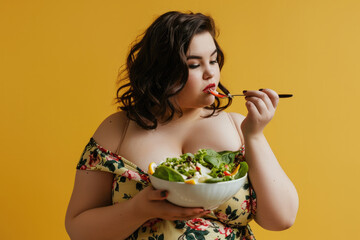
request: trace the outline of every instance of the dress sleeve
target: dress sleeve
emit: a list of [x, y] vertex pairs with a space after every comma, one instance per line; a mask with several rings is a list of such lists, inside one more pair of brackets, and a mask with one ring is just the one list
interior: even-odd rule
[[91, 138], [82, 153], [79, 161], [77, 165], [76, 169], [81, 170], [92, 170], [103, 171], [112, 173], [120, 175], [126, 170], [124, 167], [124, 163], [121, 158], [121, 157], [103, 148], [97, 144], [93, 138]]

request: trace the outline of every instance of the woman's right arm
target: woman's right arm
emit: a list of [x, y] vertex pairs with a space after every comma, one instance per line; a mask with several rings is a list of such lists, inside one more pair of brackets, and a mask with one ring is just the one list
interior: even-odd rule
[[103, 240], [108, 239], [124, 239], [129, 236], [146, 221], [155, 218], [160, 218], [168, 220], [185, 220], [203, 216], [209, 213], [209, 211], [205, 211], [201, 208], [185, 208], [176, 206], [166, 201], [167, 193], [163, 194], [161, 190], [155, 190], [150, 186], [141, 191], [131, 199], [117, 204], [111, 205], [111, 189], [113, 177], [112, 174], [95, 171], [77, 170], [74, 189], [66, 214], [65, 225], [67, 232], [72, 240], [83, 239], [92, 240], [99, 239]]
[[[98, 171], [76, 170], [74, 189], [68, 207], [65, 220], [65, 224], [66, 230], [72, 240], [83, 239], [91, 240], [100, 239], [118, 240], [123, 239], [129, 236], [146, 221], [155, 218], [160, 218], [168, 220], [184, 220], [202, 216], [209, 213], [201, 208], [185, 208], [176, 206], [166, 201], [167, 193], [164, 195], [161, 190], [156, 190], [151, 187], [147, 187], [134, 196], [132, 199], [112, 205], [112, 187], [114, 176], [112, 173]], [[115, 139], [117, 138], [108, 134], [110, 133], [119, 132], [119, 126], [122, 126], [123, 119], [111, 114], [99, 127], [94, 135], [95, 140], [105, 147], [110, 146], [109, 139]], [[113, 130], [115, 125], [117, 131]]]
[[74, 190], [66, 213], [65, 226], [69, 235], [72, 240], [83, 239], [122, 239], [127, 237], [139, 227], [146, 219], [136, 216], [129, 200], [122, 203], [111, 205], [111, 189], [113, 178], [113, 174], [95, 171], [77, 170], [75, 180]]

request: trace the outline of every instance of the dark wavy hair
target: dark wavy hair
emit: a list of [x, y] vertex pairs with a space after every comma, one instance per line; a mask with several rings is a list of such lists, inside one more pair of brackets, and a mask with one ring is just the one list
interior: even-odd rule
[[[183, 113], [178, 105], [173, 105], [169, 99], [177, 94], [182, 90], [186, 83], [188, 78], [188, 67], [186, 59], [186, 55], [190, 42], [194, 35], [207, 31], [212, 35], [216, 46], [218, 55], [217, 60], [221, 71], [224, 63], [224, 55], [220, 47], [215, 39], [218, 33], [213, 19], [200, 13], [184, 13], [172, 11], [164, 14], [157, 18], [144, 33], [139, 36], [132, 45], [126, 63], [120, 69], [117, 84], [121, 84], [117, 91], [115, 101], [119, 103], [118, 110], [126, 111], [128, 117], [136, 122], [138, 125], [147, 130], [156, 128], [160, 119], [166, 118], [162, 123], [167, 123], [173, 119], [175, 113], [181, 117]], [[204, 118], [210, 117], [227, 108], [231, 104], [232, 100], [228, 97], [226, 105], [222, 106], [220, 99], [216, 97], [212, 105], [205, 107], [207, 109], [211, 109], [212, 113]], [[220, 82], [218, 86], [223, 93], [228, 94], [229, 92]]]

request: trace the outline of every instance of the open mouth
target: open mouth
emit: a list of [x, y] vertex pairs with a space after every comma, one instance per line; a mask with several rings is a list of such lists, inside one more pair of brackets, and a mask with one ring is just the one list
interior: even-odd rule
[[214, 91], [216, 89], [216, 85], [213, 83], [211, 84], [210, 84], [203, 89], [203, 92], [208, 93], [210, 93], [210, 91]]

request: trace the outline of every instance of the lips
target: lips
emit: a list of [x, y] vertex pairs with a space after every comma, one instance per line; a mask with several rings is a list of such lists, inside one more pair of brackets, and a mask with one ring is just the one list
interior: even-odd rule
[[212, 83], [208, 85], [203, 89], [203, 92], [209, 92], [209, 90], [215, 90], [216, 85], [213, 83]]

